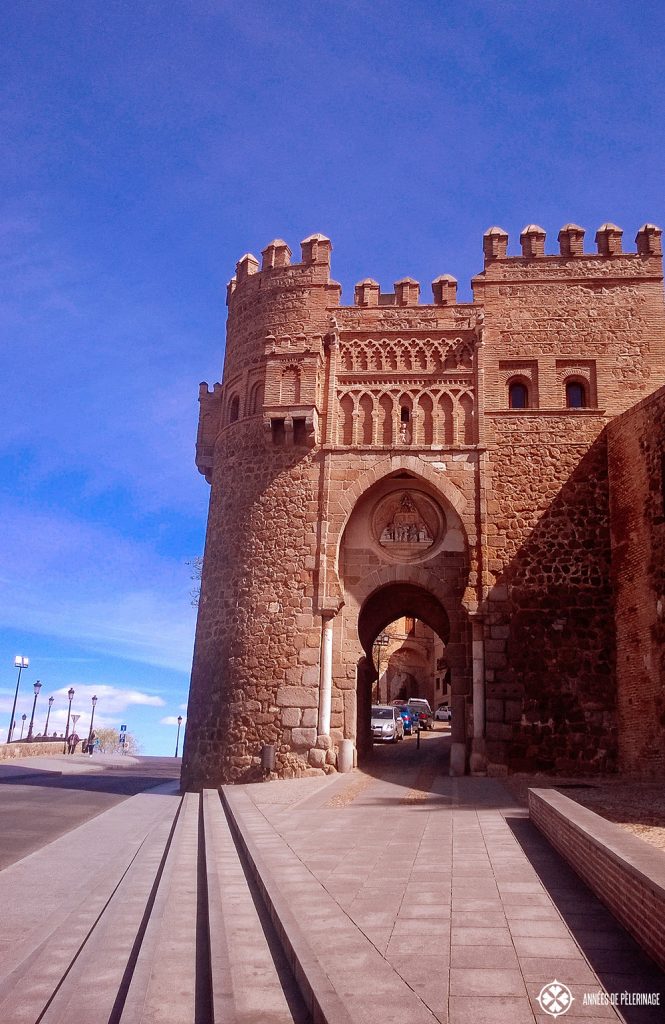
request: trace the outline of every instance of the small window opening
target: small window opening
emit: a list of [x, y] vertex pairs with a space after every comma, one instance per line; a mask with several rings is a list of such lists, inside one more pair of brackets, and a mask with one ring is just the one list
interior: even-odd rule
[[239, 416], [239, 396], [235, 395], [232, 399], [230, 404], [229, 415], [229, 423], [232, 423], [238, 420]]
[[283, 418], [273, 418], [271, 422], [272, 440], [274, 445], [281, 446], [285, 445], [285, 422]]
[[294, 444], [299, 445], [303, 445], [307, 443], [306, 422], [305, 418], [293, 418], [293, 434]]
[[581, 382], [573, 381], [566, 382], [566, 404], [568, 408], [583, 408], [587, 406], [584, 386]]
[[528, 390], [525, 384], [518, 382], [512, 382], [509, 387], [509, 407], [512, 409], [524, 409], [528, 408]]
[[400, 419], [402, 423], [408, 424], [410, 419], [410, 410], [406, 407], [402, 406], [400, 412]]

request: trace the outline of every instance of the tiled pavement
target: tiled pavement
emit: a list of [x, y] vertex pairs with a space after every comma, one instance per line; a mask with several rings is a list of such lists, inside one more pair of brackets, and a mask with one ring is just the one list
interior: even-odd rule
[[[665, 1020], [665, 987], [663, 975], [543, 839], [498, 781], [472, 778], [454, 779], [441, 775], [428, 780], [428, 793], [417, 783], [424, 773], [413, 766], [363, 777], [356, 772], [322, 785], [318, 780], [236, 787], [225, 792], [249, 839], [254, 838], [266, 871], [288, 900], [301, 930], [352, 1017], [363, 1024], [403, 1024], [438, 1021], [453, 1024], [516, 1024], [553, 1021], [536, 1002], [542, 987], [556, 979], [569, 987], [575, 999], [564, 1021], [623, 1020], [637, 1024]], [[660, 1008], [633, 1008], [585, 1004], [585, 993], [659, 992]], [[299, 787], [295, 804], [287, 799], [288, 786]]]
[[[3, 928], [0, 937], [0, 1023], [5, 1024], [64, 1024], [81, 1012], [110, 1024], [320, 1024], [476, 1024], [552, 1022], [535, 1001], [543, 985], [557, 979], [569, 986], [575, 998], [564, 1022], [622, 1019], [610, 1006], [584, 1006], [585, 992], [660, 992], [659, 1009], [624, 1009], [622, 1018], [632, 1024], [665, 1020], [663, 977], [541, 837], [497, 781], [448, 778], [437, 735], [425, 737], [420, 752], [413, 743], [378, 751], [372, 772], [229, 788], [223, 796], [236, 815], [245, 851], [258, 869], [257, 885], [233, 838], [217, 791], [179, 797], [173, 783], [132, 796], [0, 870]], [[99, 786], [99, 772], [59, 782], [66, 794]], [[106, 788], [125, 788], [125, 781], [106, 775]], [[31, 788], [17, 779], [28, 808]], [[261, 896], [272, 908], [275, 930]]]

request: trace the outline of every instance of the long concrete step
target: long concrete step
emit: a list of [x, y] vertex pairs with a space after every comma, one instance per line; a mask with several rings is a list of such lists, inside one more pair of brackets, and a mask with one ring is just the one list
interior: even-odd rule
[[[121, 902], [129, 884], [141, 877], [149, 888], [154, 867], [161, 857], [171, 824], [180, 802], [174, 784], [167, 784], [158, 789], [132, 797], [0, 872], [0, 902], [3, 907], [3, 951], [0, 960], [0, 1019], [5, 1024], [32, 1024], [53, 1018], [57, 1007], [71, 987], [77, 961], [82, 958], [102, 918]], [[105, 952], [103, 964], [109, 960]]]
[[377, 1020], [388, 1024], [437, 1024], [438, 1019], [372, 943], [276, 831], [241, 787], [222, 787], [222, 799], [239, 844], [252, 869], [313, 1020], [319, 1024], [368, 1024]]
[[[0, 971], [0, 1023], [5, 1024], [67, 1024], [81, 1016], [111, 1024], [307, 1024], [311, 1021], [269, 918], [239, 854], [217, 790], [178, 797], [172, 784], [127, 800], [0, 873], [0, 898], [10, 910], [5, 950]], [[44, 894], [44, 878], [52, 880], [48, 900]]]

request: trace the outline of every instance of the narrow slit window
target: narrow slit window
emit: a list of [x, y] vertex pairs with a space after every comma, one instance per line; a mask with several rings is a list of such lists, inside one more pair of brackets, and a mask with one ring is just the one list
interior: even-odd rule
[[281, 418], [275, 418], [271, 420], [272, 439], [275, 446], [283, 446], [285, 443], [285, 421]]
[[306, 422], [305, 418], [293, 418], [293, 436], [294, 444], [299, 445], [303, 445], [307, 443]]

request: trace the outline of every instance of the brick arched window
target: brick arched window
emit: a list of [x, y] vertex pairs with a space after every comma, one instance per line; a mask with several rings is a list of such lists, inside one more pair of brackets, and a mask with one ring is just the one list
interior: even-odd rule
[[523, 380], [515, 379], [508, 382], [508, 400], [509, 408], [514, 409], [524, 409], [529, 408], [529, 389], [527, 383]]
[[238, 420], [239, 416], [239, 395], [235, 395], [230, 399], [229, 410], [229, 415], [228, 420], [230, 424]]
[[584, 408], [588, 406], [586, 381], [578, 379], [572, 378], [567, 380], [565, 385], [566, 403], [567, 408]]

